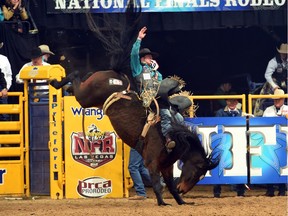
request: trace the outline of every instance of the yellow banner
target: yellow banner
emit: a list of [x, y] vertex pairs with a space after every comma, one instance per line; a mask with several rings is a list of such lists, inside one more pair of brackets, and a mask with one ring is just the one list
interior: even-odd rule
[[[104, 115], [102, 109], [94, 108], [88, 108], [84, 110], [75, 99], [75, 97], [70, 96], [68, 97], [64, 97], [64, 116], [65, 162], [65, 174], [66, 198], [93, 198], [110, 197], [119, 198], [124, 196], [123, 179], [123, 144], [122, 139], [118, 138], [107, 116]], [[83, 113], [85, 112], [84, 125], [82, 127]]]

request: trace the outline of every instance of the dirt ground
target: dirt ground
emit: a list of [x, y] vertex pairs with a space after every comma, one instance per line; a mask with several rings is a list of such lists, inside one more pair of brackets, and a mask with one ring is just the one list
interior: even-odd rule
[[[167, 191], [164, 192], [165, 201], [172, 206], [163, 206], [159, 207], [156, 202], [155, 196], [151, 188], [147, 188], [148, 198], [141, 201], [129, 200], [128, 198], [114, 199], [103, 198], [101, 199], [74, 199], [52, 200], [48, 197], [34, 197], [33, 199], [21, 200], [4, 197], [0, 197], [0, 216], [39, 216], [44, 215], [55, 216], [79, 216], [83, 215], [120, 216], [126, 216], [131, 215], [136, 216], [140, 215], [147, 216], [195, 216], [212, 216], [216, 215], [227, 216], [240, 216], [244, 215], [259, 216], [287, 216], [287, 196], [283, 197], [276, 196], [274, 197], [268, 197], [262, 196], [265, 192], [265, 188], [253, 188], [245, 193], [246, 197], [239, 197], [235, 196], [236, 192], [232, 191], [230, 186], [222, 186], [222, 198], [213, 198], [212, 190], [212, 186], [197, 186], [182, 198], [187, 202], [194, 202], [194, 205], [185, 205], [179, 206]], [[135, 194], [134, 189], [131, 189], [130, 196]]]

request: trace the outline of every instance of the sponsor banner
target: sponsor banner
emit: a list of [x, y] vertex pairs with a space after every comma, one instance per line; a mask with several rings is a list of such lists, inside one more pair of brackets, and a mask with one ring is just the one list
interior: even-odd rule
[[[142, 8], [142, 12], [187, 12], [210, 11], [231, 11], [254, 10], [277, 10], [282, 6], [286, 4], [286, 0], [218, 0], [139, 0]], [[93, 13], [121, 13], [125, 12], [127, 5], [128, 0], [52, 0], [46, 0], [47, 13], [84, 13], [89, 11]]]
[[71, 137], [71, 150], [72, 156], [75, 161], [83, 164], [91, 168], [95, 169], [101, 166], [114, 160], [117, 150], [116, 140], [116, 136], [115, 132], [103, 132], [99, 131], [99, 130], [95, 124], [93, 124], [88, 127], [95, 127], [96, 132], [90, 132], [90, 128], [85, 134], [87, 139], [84, 138], [84, 132], [72, 132]]
[[80, 180], [78, 181], [77, 190], [78, 194], [81, 196], [89, 198], [100, 198], [112, 193], [112, 181], [101, 177], [91, 177], [86, 179]]
[[[250, 160], [250, 184], [282, 183], [286, 183], [288, 174], [287, 157], [287, 137], [288, 129], [286, 117], [270, 117], [250, 118], [249, 123], [249, 136], [247, 136], [247, 131], [246, 118], [242, 117], [219, 117], [221, 118], [214, 117], [212, 118], [186, 118], [187, 124], [197, 131], [202, 142], [207, 152], [211, 152], [214, 149], [221, 153], [221, 159], [218, 167], [207, 173], [204, 179], [199, 182], [199, 184], [235, 184], [248, 183], [247, 148], [248, 143], [250, 147], [249, 162]], [[174, 166], [174, 176], [179, 177], [181, 173], [181, 163], [179, 160]]]
[[288, 150], [287, 143], [287, 133], [288, 135], [287, 119], [284, 117], [267, 117], [263, 118], [257, 117], [259, 118], [252, 118], [250, 121], [250, 144], [251, 174], [251, 183], [256, 184], [266, 182], [287, 183], [288, 171], [287, 155]]
[[[112, 197], [116, 198], [123, 197], [124, 188], [123, 187], [123, 162], [122, 158], [123, 146], [122, 140], [118, 138], [107, 116], [104, 115], [102, 110], [98, 108], [88, 108], [84, 110], [75, 99], [73, 96], [64, 97], [64, 124], [65, 146], [65, 154], [66, 198], [91, 198]], [[82, 125], [83, 112], [85, 112], [84, 129]]]

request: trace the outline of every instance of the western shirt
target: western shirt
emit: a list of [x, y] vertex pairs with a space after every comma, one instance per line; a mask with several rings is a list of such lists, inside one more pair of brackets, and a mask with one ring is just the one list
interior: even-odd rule
[[284, 116], [288, 114], [288, 106], [286, 105], [282, 105], [278, 111], [274, 105], [271, 106], [267, 107], [264, 112], [263, 115], [263, 117], [269, 117]]

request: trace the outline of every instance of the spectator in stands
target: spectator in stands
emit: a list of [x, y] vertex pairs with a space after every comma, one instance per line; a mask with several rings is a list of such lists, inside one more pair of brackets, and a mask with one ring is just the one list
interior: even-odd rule
[[[8, 102], [7, 98], [8, 94], [8, 91], [11, 86], [12, 82], [12, 72], [10, 63], [7, 57], [3, 55], [0, 54], [0, 93], [1, 91], [0, 98], [0, 104], [7, 104]], [[7, 121], [9, 117], [7, 114], [0, 114], [0, 121]], [[0, 43], [0, 48], [4, 47], [3, 46], [3, 43]]]
[[[237, 108], [238, 100], [236, 99], [230, 98], [225, 100], [226, 102], [226, 106], [223, 108], [219, 109], [216, 113], [216, 117], [238, 117], [242, 116], [242, 110]], [[243, 184], [237, 184], [236, 187], [237, 196], [245, 196], [245, 185]], [[221, 192], [221, 185], [214, 185], [213, 191], [215, 199], [216, 198], [220, 198]], [[234, 92], [230, 92], [230, 95], [236, 95], [236, 93]]]
[[[231, 82], [227, 79], [222, 79], [224, 80], [220, 81], [220, 84], [217, 89], [215, 93], [213, 94], [218, 95], [224, 95], [228, 94], [231, 90], [232, 86]], [[211, 101], [211, 111], [212, 116], [215, 116], [216, 112], [220, 109], [225, 107], [226, 106], [226, 102], [225, 99], [216, 99], [212, 100]]]
[[[288, 105], [285, 105], [284, 102], [284, 97], [280, 98], [285, 94], [284, 91], [281, 89], [277, 89], [274, 91], [274, 95], [278, 95], [281, 97], [277, 98], [274, 98], [274, 105], [270, 106], [266, 108], [263, 114], [263, 117], [269, 117], [284, 116], [288, 117]], [[277, 186], [279, 191], [278, 194], [278, 196], [285, 196], [286, 190], [286, 184], [282, 183], [284, 184], [278, 184], [276, 185], [272, 184], [268, 184], [267, 186], [267, 190], [265, 196], [273, 197], [275, 189], [274, 186]]]
[[[19, 84], [23, 83], [23, 81], [20, 77], [21, 70], [25, 67], [30, 66], [42, 66], [49, 65], [51, 64], [44, 62], [42, 56], [44, 55], [39, 47], [38, 47], [31, 50], [31, 57], [30, 55], [31, 61], [23, 65], [19, 72], [16, 76], [16, 82]], [[42, 81], [43, 82], [42, 80], [38, 80], [38, 81]]]
[[3, 97], [4, 98], [8, 96], [7, 85], [7, 83], [5, 77], [3, 72], [2, 74], [2, 69], [0, 69], [0, 86], [1, 88], [0, 97]]
[[[284, 103], [285, 99], [284, 97], [280, 97], [278, 98], [274, 98], [274, 105], [270, 106], [266, 108], [263, 114], [263, 117], [271, 117], [282, 116], [286, 116], [288, 113], [288, 105], [285, 105]], [[285, 95], [284, 91], [281, 89], [277, 89], [274, 91], [274, 95], [282, 96]]]
[[43, 44], [39, 46], [38, 47], [40, 48], [43, 55], [42, 57], [44, 62], [48, 62], [48, 60], [51, 54], [52, 55], [56, 55], [51, 51], [50, 50], [50, 49], [48, 45]]
[[143, 200], [147, 198], [145, 187], [143, 180], [150, 183], [151, 185], [151, 181], [149, 173], [147, 169], [144, 165], [144, 162], [142, 157], [135, 149], [131, 148], [130, 151], [129, 164], [128, 168], [132, 179], [134, 184], [134, 188], [136, 192], [136, 195], [132, 197], [130, 197], [130, 200]]
[[[278, 89], [282, 89], [286, 91], [287, 93], [287, 74], [288, 60], [287, 56], [288, 50], [288, 44], [281, 44], [280, 49], [276, 48], [278, 52], [276, 53], [275, 57], [270, 60], [268, 64], [265, 72], [265, 76], [266, 82], [263, 87], [259, 95], [272, 94]], [[254, 111], [254, 115], [257, 116], [262, 116], [263, 114], [264, 107], [263, 106], [265, 99], [257, 99], [255, 104]]]
[[[24, 2], [21, 0], [6, 0], [4, 4], [2, 6], [2, 10], [4, 15], [4, 19], [7, 21], [13, 21], [12, 28], [21, 33], [25, 33], [28, 32], [32, 34], [38, 33], [38, 30], [35, 23], [32, 19], [32, 17], [30, 13], [25, 6]], [[26, 25], [23, 25], [23, 21], [25, 22]]]
[[14, 28], [19, 32], [22, 33], [23, 31], [23, 26], [21, 21], [27, 21], [29, 17], [25, 7], [21, 0], [6, 0], [5, 4], [3, 6], [2, 4], [2, 9], [4, 16], [5, 20], [10, 21], [12, 21], [16, 23], [13, 27]]
[[[222, 82], [221, 82], [219, 87], [217, 89], [215, 93], [215, 95], [224, 95], [228, 94], [231, 90], [232, 86], [231, 82], [228, 80], [222, 80]], [[218, 107], [215, 109], [218, 110], [225, 107], [227, 104], [226, 105], [226, 100], [222, 99], [218, 99], [220, 100], [217, 100], [217, 104], [214, 106]]]
[[[23, 83], [23, 81], [20, 77], [20, 72], [21, 74], [22, 69], [28, 66], [42, 66], [49, 65], [51, 64], [44, 62], [42, 56], [44, 55], [39, 47], [37, 47], [31, 50], [31, 61], [23, 65], [19, 72], [16, 76], [16, 83], [21, 84]], [[47, 85], [43, 85], [41, 86], [36, 86], [35, 89], [36, 89], [40, 92], [37, 92], [37, 95], [47, 95], [48, 93], [49, 86]], [[48, 82], [45, 80], [38, 80], [35, 82], [39, 83]], [[46, 90], [47, 91], [42, 91], [42, 90]], [[36, 101], [38, 101], [37, 99]]]

